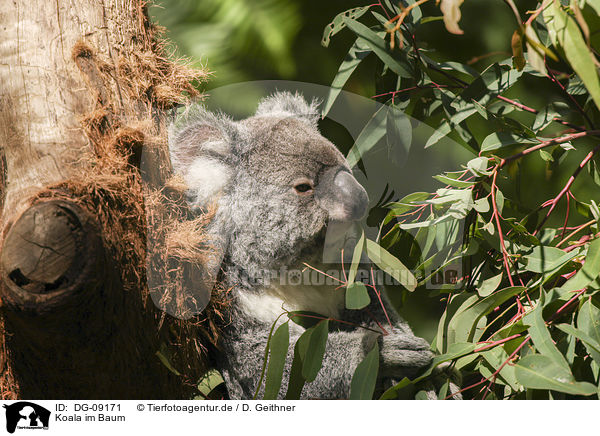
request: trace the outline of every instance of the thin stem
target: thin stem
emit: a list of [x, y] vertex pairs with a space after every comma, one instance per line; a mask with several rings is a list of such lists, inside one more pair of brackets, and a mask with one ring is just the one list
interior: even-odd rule
[[[496, 341], [494, 341], [481, 347], [482, 348], [475, 349], [474, 352], [478, 352], [489, 349], [502, 344], [516, 338], [521, 336], [521, 334], [515, 334], [504, 339]], [[488, 341], [483, 341], [486, 342], [490, 342]]]
[[303, 264], [307, 267], [324, 275], [336, 281], [345, 285], [348, 282], [345, 282], [324, 272], [304, 262]]
[[561, 241], [555, 247], [559, 247], [565, 242], [579, 232], [585, 228], [597, 222], [593, 219], [582, 225], [575, 228], [575, 230], [565, 237], [561, 239]]
[[[528, 335], [525, 339], [504, 362], [492, 375], [492, 380], [490, 381], [490, 385], [488, 385], [488, 391], [490, 386], [494, 383], [497, 377], [506, 364], [508, 364], [520, 350], [524, 347], [526, 343], [528, 343], [531, 338], [532, 337]], [[487, 391], [486, 394], [483, 399], [484, 399], [487, 394]]]

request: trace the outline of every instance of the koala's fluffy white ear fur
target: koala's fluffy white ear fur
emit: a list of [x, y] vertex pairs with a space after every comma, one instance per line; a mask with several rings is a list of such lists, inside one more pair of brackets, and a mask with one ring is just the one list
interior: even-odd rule
[[244, 128], [225, 115], [212, 113], [199, 105], [194, 107], [178, 118], [177, 122], [170, 127], [169, 136], [169, 146], [173, 167], [176, 173], [183, 175], [185, 181], [188, 187], [192, 206], [197, 207], [205, 206], [227, 187], [231, 179], [236, 162], [236, 158], [239, 154], [237, 148], [241, 147], [246, 141]]
[[264, 99], [260, 102], [255, 116], [292, 117], [302, 119], [316, 127], [320, 114], [318, 107], [320, 102], [314, 98], [309, 104], [299, 93], [294, 94], [287, 92], [278, 92]]

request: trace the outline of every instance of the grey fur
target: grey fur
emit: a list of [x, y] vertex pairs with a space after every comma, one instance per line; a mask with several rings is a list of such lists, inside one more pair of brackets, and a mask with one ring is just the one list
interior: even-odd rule
[[[336, 174], [342, 172], [351, 192], [363, 195], [357, 182], [347, 174], [350, 170], [344, 157], [317, 129], [317, 103], [307, 103], [301, 96], [288, 93], [278, 93], [262, 101], [255, 116], [236, 122], [223, 115], [214, 115], [198, 107], [177, 122], [170, 132], [171, 157], [175, 170], [188, 180], [191, 205], [200, 212], [211, 204], [217, 204], [217, 212], [208, 230], [216, 250], [214, 257], [206, 266], [206, 276], [215, 279], [220, 271], [225, 286], [232, 289], [232, 306], [229, 324], [225, 326], [216, 362], [225, 379], [230, 399], [248, 399], [254, 394], [263, 362], [268, 333], [275, 318], [284, 310], [309, 310], [345, 319], [379, 331], [378, 325], [363, 311], [344, 310], [343, 289], [334, 292], [334, 286], [310, 287], [282, 285], [290, 269], [303, 267], [303, 262], [318, 266], [325, 231], [330, 220], [352, 216], [348, 204], [358, 200], [343, 197], [331, 180], [336, 180]], [[372, 347], [379, 340], [381, 361], [379, 378], [381, 389], [394, 380], [415, 375], [430, 363], [432, 355], [425, 340], [415, 337], [406, 323], [394, 315], [386, 302], [388, 313], [392, 313], [394, 326], [385, 337], [370, 330], [341, 324], [329, 334], [323, 365], [316, 380], [304, 387], [302, 398], [348, 398], [351, 378], [358, 364]], [[291, 365], [294, 344], [303, 330], [291, 323], [290, 346], [280, 398], [284, 396]], [[298, 179], [314, 181], [314, 195], [300, 195], [293, 188]], [[379, 303], [374, 301], [368, 309], [385, 325], [385, 318]], [[203, 171], [211, 174], [203, 179]]]

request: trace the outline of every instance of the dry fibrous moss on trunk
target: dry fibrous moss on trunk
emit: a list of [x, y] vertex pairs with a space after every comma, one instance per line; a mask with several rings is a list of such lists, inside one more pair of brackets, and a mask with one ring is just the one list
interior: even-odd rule
[[[57, 79], [58, 93], [76, 93], [76, 97], [60, 100], [72, 120], [59, 123], [53, 138], [33, 135], [36, 117], [59, 117], [52, 110], [53, 100], [27, 113], [6, 105], [9, 101], [18, 106], [22, 87], [35, 86], [0, 73], [3, 88], [0, 97], [5, 114], [0, 119], [2, 141], [2, 198], [6, 200], [2, 214], [2, 243], [13, 241], [11, 246], [2, 245], [2, 315], [0, 395], [5, 398], [188, 398], [195, 394], [198, 379], [206, 369], [206, 348], [216, 342], [218, 319], [226, 299], [218, 291], [202, 315], [191, 317], [189, 299], [193, 294], [189, 278], [202, 262], [206, 249], [203, 230], [211, 216], [193, 216], [185, 205], [184, 184], [172, 178], [166, 135], [170, 109], [199, 95], [193, 84], [206, 78], [206, 71], [195, 71], [180, 63], [169, 61], [140, 0], [99, 4], [83, 1], [74, 12], [59, 0], [55, 6], [40, 3], [40, 14], [54, 6], [59, 15], [61, 47], [41, 57], [41, 45], [33, 45], [28, 52], [15, 46], [12, 61], [17, 69], [29, 53], [35, 53], [37, 61], [67, 78]], [[45, 248], [38, 252], [18, 240], [18, 230], [42, 222], [51, 230], [32, 242]], [[4, 24], [22, 29], [21, 16], [9, 7], [0, 17]], [[66, 247], [72, 255], [68, 260], [47, 253], [57, 247]], [[49, 260], [61, 264], [57, 279], [43, 266]], [[43, 154], [53, 157], [55, 172], [45, 170]], [[170, 308], [171, 317], [155, 306], [155, 302]], [[62, 133], [69, 141], [52, 148]], [[32, 255], [42, 266], [30, 267]], [[28, 179], [21, 174], [39, 167]], [[45, 29], [44, 16], [39, 16], [41, 30]], [[149, 275], [162, 278], [149, 282]]]

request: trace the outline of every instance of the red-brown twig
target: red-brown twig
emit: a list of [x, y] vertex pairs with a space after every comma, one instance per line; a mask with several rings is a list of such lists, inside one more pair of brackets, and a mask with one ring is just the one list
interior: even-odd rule
[[550, 146], [564, 143], [576, 139], [587, 136], [600, 134], [600, 130], [593, 130], [589, 131], [585, 131], [571, 134], [561, 137], [551, 139], [540, 143], [526, 149], [518, 153], [501, 160], [499, 165], [501, 169], [508, 163], [521, 158], [536, 151], [544, 148]]
[[534, 235], [540, 230], [554, 210], [559, 201], [570, 189], [573, 183], [581, 171], [585, 167], [595, 154], [600, 148], [600, 143], [593, 150], [589, 152], [576, 169], [573, 174], [569, 179], [566, 184], [556, 197], [543, 204], [543, 207], [547, 207], [550, 206], [548, 211], [546, 215], [537, 227]]

